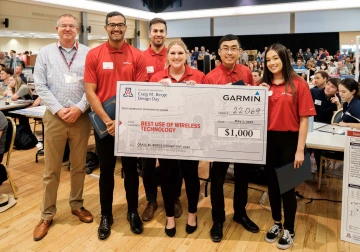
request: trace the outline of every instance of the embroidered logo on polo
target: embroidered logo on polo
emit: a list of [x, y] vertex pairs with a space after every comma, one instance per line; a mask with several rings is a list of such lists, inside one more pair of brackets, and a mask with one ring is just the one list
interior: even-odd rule
[[129, 65], [133, 64], [130, 62], [123, 62], [123, 64]]

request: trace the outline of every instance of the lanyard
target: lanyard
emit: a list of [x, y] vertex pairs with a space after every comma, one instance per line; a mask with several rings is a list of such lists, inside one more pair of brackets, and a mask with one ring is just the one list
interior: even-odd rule
[[70, 68], [76, 56], [77, 52], [77, 43], [76, 46], [76, 51], [75, 53], [70, 60], [70, 62], [68, 63], [64, 54], [60, 47], [58, 47], [58, 43], [56, 43], [56, 45], [58, 48], [63, 58], [69, 69], [70, 71]]

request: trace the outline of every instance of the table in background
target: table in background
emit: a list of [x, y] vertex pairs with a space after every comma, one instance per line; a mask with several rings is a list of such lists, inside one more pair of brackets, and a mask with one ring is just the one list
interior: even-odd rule
[[42, 119], [44, 114], [46, 110], [46, 106], [38, 106], [29, 108], [14, 110], [9, 112], [13, 114], [23, 115], [27, 117], [34, 118]]
[[342, 135], [325, 132], [318, 131], [317, 129], [321, 127], [327, 125], [324, 123], [316, 123], [315, 121], [314, 126], [314, 131], [307, 134], [306, 145], [307, 148], [316, 149], [345, 152], [344, 151], [345, 145], [345, 139], [346, 139], [345, 135]]
[[29, 105], [34, 101], [30, 100], [12, 101], [9, 105], [5, 105], [5, 101], [6, 99], [7, 98], [4, 97], [0, 98], [0, 109], [1, 111], [6, 110], [8, 110], [22, 108], [29, 106]]

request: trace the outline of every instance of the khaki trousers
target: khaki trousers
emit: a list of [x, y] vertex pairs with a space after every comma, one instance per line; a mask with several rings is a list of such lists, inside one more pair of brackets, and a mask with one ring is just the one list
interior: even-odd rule
[[67, 140], [69, 141], [70, 153], [70, 159], [71, 166], [70, 170], [71, 188], [69, 199], [69, 204], [72, 209], [80, 209], [83, 205], [83, 190], [85, 174], [85, 169], [87, 148], [91, 125], [89, 120], [88, 111], [84, 113], [73, 123], [68, 123], [64, 121], [56, 115], [54, 115], [47, 109], [43, 118], [45, 133], [44, 145], [45, 161], [45, 168], [43, 178], [43, 198], [41, 206], [41, 218], [47, 220], [51, 220], [56, 213], [56, 207], [57, 193], [60, 181], [60, 175], [64, 151]]

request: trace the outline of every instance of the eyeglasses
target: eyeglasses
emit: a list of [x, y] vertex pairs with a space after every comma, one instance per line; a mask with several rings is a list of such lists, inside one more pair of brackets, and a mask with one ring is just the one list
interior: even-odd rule
[[74, 25], [70, 25], [62, 24], [58, 26], [61, 28], [66, 29], [68, 27], [71, 29], [75, 29], [78, 27]]
[[126, 24], [122, 23], [117, 23], [119, 24], [113, 23], [108, 23], [107, 26], [108, 27], [112, 29], [112, 30], [116, 28], [117, 27], [121, 30], [123, 30], [126, 26]]
[[229, 51], [233, 53], [239, 51], [239, 48], [221, 48], [219, 49], [227, 53], [229, 52]]

